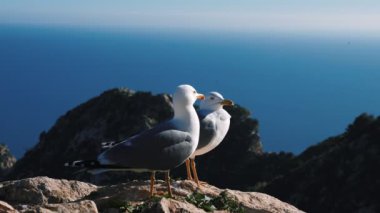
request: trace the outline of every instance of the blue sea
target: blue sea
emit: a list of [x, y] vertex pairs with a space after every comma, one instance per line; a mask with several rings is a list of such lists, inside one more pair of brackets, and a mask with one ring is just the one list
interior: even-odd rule
[[359, 37], [344, 35], [339, 36], [268, 33], [247, 34], [210, 32], [197, 33], [151, 30], [135, 30], [85, 29], [69, 27], [28, 26], [16, 25], [0, 25], [0, 142], [8, 144], [14, 154], [19, 158], [37, 143], [39, 134], [50, 129], [58, 117], [70, 109], [110, 88], [123, 87], [157, 93], [172, 93], [177, 85], [185, 83], [191, 84], [200, 92], [218, 91], [228, 98], [249, 109], [254, 117], [260, 121], [260, 133], [265, 151], [287, 151], [299, 153], [309, 146], [332, 136], [342, 133], [350, 122], [358, 115], [363, 112], [380, 115], [380, 39]]

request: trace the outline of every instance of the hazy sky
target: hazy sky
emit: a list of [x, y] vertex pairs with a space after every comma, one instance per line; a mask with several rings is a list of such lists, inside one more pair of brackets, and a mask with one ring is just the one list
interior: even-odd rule
[[106, 1], [92, 0], [66, 0], [62, 1], [50, 0], [1, 0], [0, 7], [0, 23], [20, 23], [81, 26], [126, 28], [126, 27], [149, 28], [163, 28], [193, 30], [260, 31], [274, 31], [329, 32], [333, 33], [337, 32], [367, 34], [380, 33], [380, 1], [376, 0], [253, 0], [214, 0], [210, 1], [204, 0], [193, 0], [189, 1], [173, 0], [168, 1], [146, 0], [133, 1], [129, 0]]

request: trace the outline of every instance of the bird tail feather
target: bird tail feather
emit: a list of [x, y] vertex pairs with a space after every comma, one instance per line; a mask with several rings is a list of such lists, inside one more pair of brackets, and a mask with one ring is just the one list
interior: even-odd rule
[[106, 171], [127, 171], [131, 170], [131, 167], [128, 167], [116, 165], [105, 165], [96, 160], [79, 160], [75, 161], [67, 162], [63, 165], [66, 167], [83, 168], [77, 172], [81, 172], [86, 171], [92, 173], [94, 173], [91, 171], [99, 171], [95, 173], [100, 173]]

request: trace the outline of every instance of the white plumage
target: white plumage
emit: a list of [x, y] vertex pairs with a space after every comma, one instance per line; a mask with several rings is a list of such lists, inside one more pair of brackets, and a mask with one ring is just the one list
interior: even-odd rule
[[191, 155], [190, 160], [186, 160], [186, 164], [188, 179], [193, 179], [191, 175], [190, 166], [193, 171], [194, 178], [195, 182], [199, 185], [198, 175], [197, 174], [194, 161], [195, 157], [201, 155], [208, 153], [216, 147], [222, 142], [228, 131], [230, 126], [230, 119], [231, 117], [227, 111], [223, 109], [223, 105], [233, 105], [232, 101], [224, 99], [220, 93], [216, 92], [211, 92], [209, 96], [205, 100], [201, 102], [200, 108], [197, 112], [200, 122], [200, 136], [197, 148], [193, 154]]

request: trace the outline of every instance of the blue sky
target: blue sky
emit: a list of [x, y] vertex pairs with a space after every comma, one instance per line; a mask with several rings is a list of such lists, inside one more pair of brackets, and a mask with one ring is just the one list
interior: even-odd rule
[[316, 1], [294, 0], [237, 0], [233, 1], [221, 0], [204, 1], [200, 0], [184, 1], [179, 0], [163, 1], [146, 0], [142, 1], [113, 1], [83, 0], [79, 1], [69, 0], [62, 1], [30, 0], [2, 0], [0, 4], [0, 23], [12, 24], [13, 23], [80, 26], [124, 28], [157, 28], [195, 30], [216, 30], [257, 32], [258, 31], [284, 31], [338, 33], [371, 34], [380, 34], [380, 1], [374, 0], [320, 0]]

